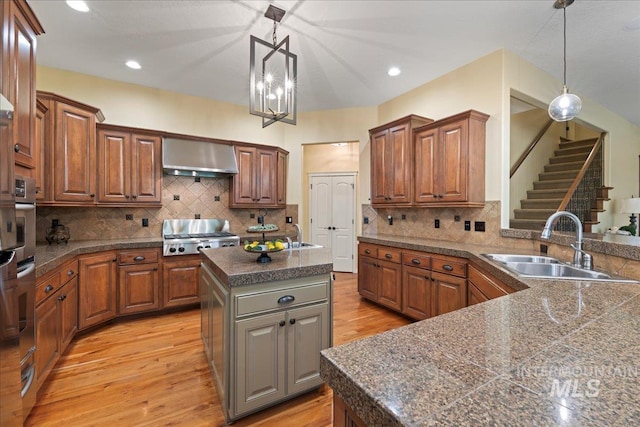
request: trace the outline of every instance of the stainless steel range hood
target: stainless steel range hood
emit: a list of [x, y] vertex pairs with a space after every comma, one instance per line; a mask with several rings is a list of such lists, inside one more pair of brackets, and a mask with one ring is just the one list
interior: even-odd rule
[[163, 138], [163, 173], [171, 175], [209, 177], [220, 177], [238, 173], [238, 170], [234, 147], [230, 145], [210, 142], [168, 138]]

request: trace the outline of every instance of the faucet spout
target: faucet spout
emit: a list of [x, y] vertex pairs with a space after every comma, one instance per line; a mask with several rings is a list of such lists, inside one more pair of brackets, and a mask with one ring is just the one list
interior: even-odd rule
[[573, 264], [579, 267], [583, 268], [583, 257], [584, 251], [582, 250], [583, 234], [582, 224], [579, 218], [573, 213], [565, 211], [559, 211], [549, 216], [541, 233], [541, 238], [546, 240], [550, 239], [554, 224], [558, 218], [565, 216], [572, 220], [574, 222], [576, 230], [576, 241], [575, 245], [571, 245], [574, 250], [574, 257]]
[[301, 243], [302, 241], [302, 235], [301, 226], [300, 228], [299, 224], [295, 223], [294, 226], [297, 230], [297, 242]]

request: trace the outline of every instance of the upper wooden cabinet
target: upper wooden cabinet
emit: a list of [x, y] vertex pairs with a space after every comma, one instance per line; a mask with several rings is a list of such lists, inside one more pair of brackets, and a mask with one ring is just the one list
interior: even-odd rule
[[104, 117], [99, 109], [51, 93], [38, 91], [38, 98], [48, 109], [48, 113], [44, 115], [46, 133], [43, 139], [45, 145], [43, 157], [38, 166], [45, 170], [44, 174], [53, 185], [50, 189], [44, 189], [45, 198], [40, 204], [73, 205], [94, 204], [96, 199], [96, 120], [103, 121]]
[[231, 186], [229, 208], [247, 208], [286, 207], [286, 172], [288, 152], [278, 148], [265, 146], [261, 147], [243, 145], [234, 147], [238, 164], [239, 173], [231, 177]]
[[130, 129], [110, 126], [98, 126], [98, 145], [97, 152], [98, 164], [98, 192], [97, 203], [131, 206], [135, 204], [161, 204], [162, 194], [162, 166], [161, 135], [152, 133], [144, 134]]
[[2, 24], [0, 57], [2, 68], [0, 81], [2, 93], [14, 107], [14, 115], [9, 127], [10, 141], [2, 141], [3, 144], [8, 143], [15, 149], [15, 163], [19, 172], [26, 175], [33, 176], [36, 165], [37, 150], [35, 132], [36, 106], [36, 36], [45, 32], [25, 0], [14, 0], [12, 1], [3, 1], [0, 6], [0, 20]]
[[415, 115], [411, 115], [370, 130], [371, 154], [371, 204], [376, 205], [406, 205], [412, 203], [412, 130], [416, 127], [431, 123], [433, 120]]
[[415, 204], [421, 206], [443, 206], [480, 207], [484, 205], [485, 199], [485, 124], [490, 116], [470, 109], [463, 113], [440, 120], [414, 130], [414, 148], [415, 166], [414, 199]]

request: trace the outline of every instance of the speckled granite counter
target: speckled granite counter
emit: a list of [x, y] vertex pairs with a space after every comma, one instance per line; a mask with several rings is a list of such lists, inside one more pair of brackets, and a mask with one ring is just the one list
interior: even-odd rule
[[36, 276], [39, 277], [77, 255], [110, 250], [129, 249], [155, 247], [162, 247], [162, 238], [156, 239], [133, 239], [111, 240], [101, 240], [71, 241], [66, 244], [56, 245], [38, 244], [36, 247]]
[[[323, 351], [321, 362], [322, 378], [369, 426], [403, 426], [442, 425], [446, 426], [517, 425], [627, 426], [640, 424], [640, 284], [521, 279], [512, 278], [508, 284], [528, 289], [500, 298]], [[468, 258], [504, 279], [511, 275], [480, 257], [480, 253], [506, 249], [384, 236], [367, 236], [359, 240]]]
[[207, 249], [201, 251], [202, 258], [212, 269], [218, 278], [225, 284], [232, 287], [304, 277], [330, 273], [333, 267], [331, 250], [322, 248], [287, 250], [270, 254], [272, 261], [268, 263], [256, 263], [259, 253], [246, 253], [240, 246], [235, 248]]

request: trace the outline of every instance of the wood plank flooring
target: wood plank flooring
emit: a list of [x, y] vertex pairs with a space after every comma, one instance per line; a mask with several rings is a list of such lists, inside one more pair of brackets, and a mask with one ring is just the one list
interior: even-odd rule
[[[200, 338], [200, 312], [195, 309], [175, 313], [116, 322], [84, 335], [78, 336], [72, 343], [40, 390], [37, 403], [26, 422], [25, 426], [128, 426], [224, 426], [224, 419], [205, 359]], [[334, 346], [408, 324], [409, 320], [360, 298], [357, 292], [357, 274], [337, 273], [334, 285]], [[323, 427], [332, 425], [332, 390], [326, 385], [317, 390], [235, 422], [233, 426], [304, 426]]]

